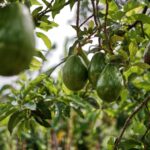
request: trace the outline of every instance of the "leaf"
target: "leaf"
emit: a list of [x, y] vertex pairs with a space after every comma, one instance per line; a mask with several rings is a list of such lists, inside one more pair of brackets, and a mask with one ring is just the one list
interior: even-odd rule
[[131, 1], [125, 3], [127, 4], [125, 4], [123, 9], [124, 9], [125, 12], [127, 12], [140, 6], [141, 5], [137, 0], [133, 0]]
[[45, 5], [48, 6], [49, 4], [50, 3], [46, 0], [42, 0], [42, 3], [43, 1]]
[[92, 19], [90, 22], [89, 20], [88, 28], [89, 28], [93, 29], [94, 27], [94, 21]]
[[44, 61], [46, 61], [47, 60], [41, 51], [37, 50], [36, 50], [34, 54], [36, 56], [40, 58]]
[[138, 77], [140, 78], [136, 78], [133, 82], [134, 86], [141, 89], [145, 89], [146, 91], [150, 91], [150, 81], [144, 81], [142, 78]]
[[51, 42], [47, 35], [45, 35], [45, 34], [40, 32], [36, 32], [36, 35], [43, 40], [44, 44], [46, 45], [48, 49], [50, 49], [52, 45], [51, 46]]
[[33, 18], [34, 17], [38, 15], [37, 14], [43, 9], [43, 6], [38, 6], [40, 7], [35, 8], [32, 13]]
[[70, 0], [70, 8], [71, 10], [76, 2], [75, 0]]
[[26, 104], [25, 102], [24, 107], [30, 110], [36, 110], [36, 103], [34, 102], [29, 102], [27, 103]]
[[100, 107], [96, 100], [94, 98], [90, 97], [89, 97], [85, 99], [88, 103], [92, 105], [95, 109], [99, 109]]
[[120, 11], [117, 11], [113, 12], [109, 13], [109, 14], [113, 20], [121, 20], [125, 14], [124, 12]]
[[12, 85], [6, 84], [0, 88], [0, 94], [6, 90], [10, 89], [8, 90], [14, 90], [14, 87]]
[[38, 124], [39, 123], [41, 126], [48, 127], [46, 128], [51, 127], [50, 121], [49, 123], [47, 120], [45, 120], [42, 118], [38, 116], [34, 116], [34, 118]]
[[131, 65], [133, 66], [137, 66], [143, 69], [149, 69], [150, 67], [150, 65], [147, 64], [142, 62], [138, 62]]
[[114, 140], [115, 142], [114, 137], [110, 137], [107, 143], [107, 150], [113, 150], [114, 144]]
[[54, 18], [60, 11], [65, 5], [65, 0], [55, 0], [55, 2], [52, 7], [52, 17]]
[[38, 0], [30, 0], [32, 6], [33, 5], [41, 5]]
[[85, 117], [83, 113], [80, 108], [78, 108], [72, 107], [80, 117], [84, 119]]
[[142, 14], [137, 14], [133, 17], [135, 17], [135, 19], [141, 21], [145, 24], [148, 23], [146, 24], [150, 24], [150, 17], [148, 15]]
[[112, 43], [115, 43], [119, 41], [123, 41], [124, 37], [116, 35], [113, 35], [111, 38]]
[[141, 149], [142, 147], [142, 146], [141, 142], [135, 139], [129, 138], [131, 139], [127, 139], [123, 140], [122, 141], [119, 145], [120, 148], [127, 150], [131, 150], [132, 149], [133, 150], [135, 148]]
[[24, 89], [23, 93], [24, 97], [26, 96], [29, 91], [41, 82], [41, 81], [47, 77], [47, 75], [45, 74], [40, 74], [39, 76], [30, 82], [29, 82], [28, 86]]
[[8, 129], [11, 135], [12, 133], [14, 128], [24, 119], [25, 113], [24, 111], [17, 111], [13, 113], [10, 117], [8, 123]]
[[39, 68], [40, 68], [42, 64], [41, 61], [40, 61], [35, 57], [33, 57], [33, 58], [30, 65], [30, 70], [35, 71], [35, 70], [39, 70]]
[[129, 44], [130, 58], [132, 62], [135, 58], [135, 56], [138, 50], [137, 43], [134, 41], [133, 41]]
[[47, 31], [53, 28], [54, 27], [58, 27], [58, 24], [52, 21], [47, 22], [45, 21], [41, 21], [39, 26], [38, 27], [43, 30], [46, 31]]
[[4, 120], [6, 118], [11, 114], [17, 110], [15, 108], [11, 108], [9, 109], [4, 109], [2, 113], [2, 111], [0, 111], [1, 116], [0, 114], [0, 121]]
[[51, 119], [51, 112], [48, 107], [44, 102], [45, 101], [39, 101], [37, 104], [37, 112], [38, 110], [41, 114], [44, 120], [45, 119]]

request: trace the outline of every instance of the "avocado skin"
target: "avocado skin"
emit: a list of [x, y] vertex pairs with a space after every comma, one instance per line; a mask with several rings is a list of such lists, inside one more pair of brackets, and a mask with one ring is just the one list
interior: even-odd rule
[[63, 68], [62, 73], [62, 78], [64, 83], [67, 88], [73, 91], [77, 91], [82, 89], [85, 85], [87, 81], [88, 76], [88, 72], [86, 67], [79, 56], [75, 55], [71, 55], [67, 60]]
[[18, 3], [12, 3], [0, 8], [0, 59], [0, 75], [7, 76], [17, 75], [19, 73], [23, 71], [28, 68], [34, 54], [35, 47], [34, 28], [32, 19], [29, 12], [28, 8], [22, 4]]
[[96, 52], [98, 53], [95, 53], [93, 57], [92, 58], [92, 59], [88, 68], [88, 76], [89, 80], [93, 86], [94, 87], [96, 87], [97, 81], [100, 74], [104, 68], [106, 64], [105, 61], [105, 54], [101, 52]]
[[122, 76], [117, 67], [111, 64], [110, 64], [106, 65], [106, 66], [103, 71], [99, 77], [97, 82], [97, 86], [96, 88], [98, 96], [104, 101], [107, 102], [112, 102], [118, 99], [122, 90], [123, 86], [123, 80]]

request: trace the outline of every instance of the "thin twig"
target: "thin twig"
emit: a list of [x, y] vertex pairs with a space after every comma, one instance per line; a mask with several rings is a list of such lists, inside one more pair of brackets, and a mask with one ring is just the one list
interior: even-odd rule
[[107, 20], [109, 8], [109, 4], [108, 0], [106, 0], [106, 5], [105, 18], [104, 26], [104, 30], [106, 41], [108, 45], [110, 52], [113, 53], [113, 51], [111, 47], [111, 42], [110, 44], [109, 36], [107, 28]]
[[37, 15], [41, 17], [44, 16], [47, 12], [48, 8], [52, 7], [52, 4], [54, 0], [51, 0], [51, 1], [47, 6], [45, 9], [46, 10], [44, 10]]
[[142, 140], [146, 139], [145, 138], [145, 137], [149, 131], [150, 129], [150, 127], [148, 127], [145, 132], [141, 139]]
[[[35, 19], [39, 19], [43, 17], [46, 13], [57, 10], [61, 7], [64, 7], [70, 4], [71, 0], [69, 0], [65, 3], [64, 4], [63, 6], [59, 6], [54, 9], [52, 7], [48, 9], [47, 10], [47, 6], [45, 9], [46, 10], [44, 10], [38, 14], [37, 18]], [[78, 0], [75, 0], [76, 3]], [[52, 1], [53, 3], [53, 0]], [[52, 4], [52, 3], [51, 2], [51, 4]]]
[[112, 150], [117, 150], [119, 144], [122, 138], [125, 131], [129, 125], [132, 119], [136, 114], [137, 113], [147, 104], [150, 99], [150, 96], [146, 97], [148, 98], [145, 98], [144, 102], [143, 100], [142, 103], [139, 104], [131, 114], [131, 115], [127, 117], [129, 118], [127, 118], [125, 123], [119, 136], [117, 137], [119, 138], [116, 138], [114, 146], [114, 149]]
[[84, 21], [79, 25], [79, 27], [83, 26], [87, 21], [93, 17], [93, 14], [90, 16]]
[[[76, 25], [77, 31], [76, 29], [78, 40], [80, 38], [80, 34], [79, 36], [80, 32], [80, 24], [79, 26], [80, 20], [80, 0], [78, 0], [77, 2], [77, 6], [76, 15], [77, 13], [76, 20]], [[79, 40], [78, 43], [79, 48], [76, 50], [78, 50], [78, 54], [79, 53], [81, 49], [81, 44]]]
[[92, 5], [93, 9], [93, 11], [94, 21], [98, 29], [99, 26], [97, 20], [97, 14], [95, 5], [94, 0], [91, 0]]
[[77, 9], [76, 14], [77, 12], [76, 20], [77, 34], [78, 37], [79, 35], [79, 27], [80, 13], [80, 0], [78, 0], [77, 5]]
[[[98, 34], [100, 33], [101, 28], [101, 24], [98, 18], [98, 5], [99, 1], [97, 0], [96, 1], [96, 5], [94, 1], [95, 0], [91, 0], [92, 5], [93, 9], [93, 15], [95, 24], [97, 28]], [[98, 37], [98, 41], [100, 49], [102, 49], [100, 37]]]
[[[99, 10], [98, 3], [99, 5], [99, 0], [96, 0], [96, 10], [97, 14], [96, 14], [99, 26], [98, 29], [98, 33], [102, 32], [101, 31], [101, 23], [99, 17], [99, 13], [98, 15]], [[99, 35], [98, 40], [98, 41], [100, 49], [103, 49], [101, 43], [101, 39]]]

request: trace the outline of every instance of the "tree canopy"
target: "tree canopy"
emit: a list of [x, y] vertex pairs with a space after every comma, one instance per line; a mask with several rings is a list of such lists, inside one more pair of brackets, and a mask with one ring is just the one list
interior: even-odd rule
[[[35, 37], [41, 39], [45, 45], [47, 49], [36, 49], [29, 68], [19, 74], [17, 80], [12, 84], [6, 84], [0, 87], [0, 150], [24, 149], [55, 150], [59, 149], [69, 150], [73, 149], [82, 150], [130, 150], [132, 149], [139, 150], [143, 149], [150, 150], [150, 50], [150, 4], [149, 0], [75, 0], [53, 0], [49, 1], [45, 0], [40, 1], [36, 0], [9, 0], [7, 1], [1, 1], [1, 8], [14, 3], [21, 3], [28, 8], [32, 17], [34, 24]], [[55, 21], [55, 17], [60, 14], [65, 7], [70, 7], [71, 12], [75, 8], [76, 12], [74, 17], [69, 25], [76, 31], [76, 36], [70, 39], [67, 39], [63, 49], [64, 55], [60, 62], [52, 67], [48, 67], [47, 71], [43, 71], [43, 65], [47, 62], [52, 51], [56, 55], [55, 49], [58, 46], [51, 42], [51, 38], [47, 34], [48, 31], [58, 27], [60, 25]], [[50, 76], [57, 68], [59, 68], [57, 78]], [[100, 58], [97, 57], [93, 62], [90, 56], [94, 56], [101, 52]], [[7, 27], [0, 25], [0, 32]], [[91, 64], [91, 70], [89, 69]]]

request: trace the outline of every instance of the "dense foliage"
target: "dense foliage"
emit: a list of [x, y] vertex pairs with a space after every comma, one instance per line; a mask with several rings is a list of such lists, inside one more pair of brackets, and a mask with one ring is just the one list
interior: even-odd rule
[[[35, 36], [43, 40], [47, 49], [36, 49], [29, 69], [19, 74], [15, 83], [1, 86], [0, 91], [0, 150], [31, 149], [47, 150], [50, 149], [55, 150], [59, 148], [66, 150], [74, 149], [81, 150], [117, 150], [137, 150], [150, 150], [150, 106], [149, 102], [150, 98], [150, 48], [149, 44], [150, 38], [150, 4], [149, 0], [90, 0], [53, 0], [49, 1], [45, 0], [40, 1], [34, 0], [9, 0], [7, 1], [1, 1], [1, 8], [6, 4], [19, 3], [26, 5], [29, 9], [35, 25]], [[69, 47], [67, 43], [64, 49], [64, 57], [60, 63], [53, 67], [43, 71], [42, 67], [49, 57], [47, 57], [55, 47], [46, 33], [59, 25], [55, 21], [55, 17], [60, 14], [65, 7], [76, 8], [76, 16], [71, 20], [75, 21], [70, 25], [76, 32], [76, 37], [68, 40], [68, 43], [73, 43]], [[102, 60], [96, 59], [91, 72], [89, 74], [91, 63], [90, 55], [94, 55], [101, 53]], [[57, 78], [53, 78], [51, 75], [58, 66], [60, 69]], [[0, 32], [7, 26], [0, 26]], [[98, 70], [98, 65], [103, 69]]]

